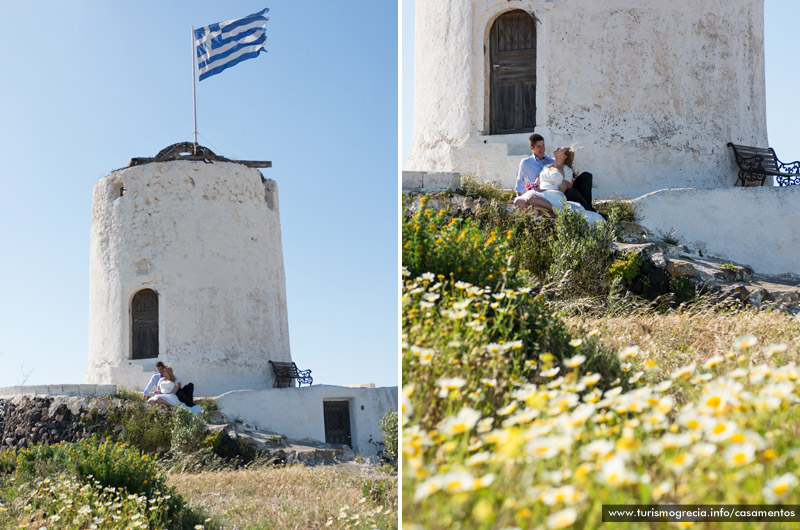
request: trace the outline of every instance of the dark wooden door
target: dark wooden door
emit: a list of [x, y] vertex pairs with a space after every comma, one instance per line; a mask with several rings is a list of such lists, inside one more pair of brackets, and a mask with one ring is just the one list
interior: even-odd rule
[[350, 424], [349, 411], [349, 401], [323, 401], [326, 443], [345, 444], [352, 448]]
[[159, 348], [158, 335], [158, 294], [149, 288], [136, 293], [133, 298], [131, 310], [132, 320], [132, 359], [140, 359], [158, 357]]
[[536, 82], [536, 29], [534, 16], [522, 10], [514, 10], [500, 16], [494, 23], [490, 31], [489, 47], [490, 63], [490, 103], [489, 134], [505, 134], [532, 131], [535, 125], [536, 104], [535, 100]]

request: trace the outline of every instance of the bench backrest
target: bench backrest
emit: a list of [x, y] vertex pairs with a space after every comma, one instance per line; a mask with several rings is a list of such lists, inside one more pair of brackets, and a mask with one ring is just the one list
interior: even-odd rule
[[768, 172], [778, 172], [777, 157], [774, 150], [771, 148], [760, 148], [756, 147], [739, 145], [728, 143], [728, 144], [733, 150], [738, 164], [741, 160], [750, 159], [757, 157], [761, 157], [760, 166]]

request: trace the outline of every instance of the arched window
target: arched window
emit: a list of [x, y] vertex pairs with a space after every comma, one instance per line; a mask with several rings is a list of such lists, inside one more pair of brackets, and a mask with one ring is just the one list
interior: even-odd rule
[[159, 350], [158, 331], [158, 294], [150, 289], [145, 289], [136, 293], [133, 298], [131, 304], [132, 334], [132, 359], [142, 359], [158, 357]]
[[536, 31], [535, 18], [530, 14], [521, 10], [514, 10], [503, 14], [495, 20], [490, 30], [489, 47], [489, 83], [490, 89], [489, 134], [506, 134], [532, 131], [536, 123]]

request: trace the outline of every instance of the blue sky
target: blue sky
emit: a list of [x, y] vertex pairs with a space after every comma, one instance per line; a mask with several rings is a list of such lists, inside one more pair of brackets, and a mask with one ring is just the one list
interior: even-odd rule
[[159, 1], [44, 0], [37, 2], [1, 2], [0, 15], [7, 22], [0, 54], [0, 277], [3, 281], [0, 308], [0, 386], [82, 382], [87, 361], [88, 341], [89, 245], [92, 189], [98, 178], [127, 165], [132, 157], [149, 157], [170, 144], [193, 139], [192, 100], [191, 27], [242, 17], [269, 6], [268, 52], [198, 84], [198, 142], [231, 159], [272, 160], [273, 168], [261, 172], [278, 182], [292, 354], [299, 367], [313, 370], [315, 383], [396, 385], [398, 380], [397, 223], [398, 112], [397, 101], [397, 6], [394, 2], [349, 1], [344, 5], [326, 0], [261, 2]]
[[[800, 101], [795, 94], [800, 83], [800, 73], [798, 69], [796, 33], [800, 18], [800, 0], [765, 0], [765, 48], [767, 121], [769, 142], [783, 163], [800, 160], [800, 134], [796, 126], [800, 120]], [[402, 144], [401, 159], [404, 166], [410, 149], [413, 127], [413, 58], [414, 0], [404, 0], [402, 4], [401, 97]]]

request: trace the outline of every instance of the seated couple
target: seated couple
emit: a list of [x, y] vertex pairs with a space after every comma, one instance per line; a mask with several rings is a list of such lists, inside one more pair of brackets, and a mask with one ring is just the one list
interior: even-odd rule
[[148, 404], [164, 406], [168, 408], [175, 407], [182, 407], [193, 411], [194, 404], [193, 399], [193, 384], [189, 383], [185, 387], [181, 387], [180, 381], [176, 378], [173, 368], [158, 360], [156, 367], [158, 373], [153, 375], [143, 392], [145, 397], [152, 396], [147, 400]]
[[518, 196], [513, 201], [516, 207], [539, 207], [552, 212], [557, 212], [566, 207], [579, 212], [592, 224], [601, 221], [605, 218], [595, 211], [591, 203], [592, 174], [585, 171], [576, 176], [573, 167], [575, 151], [572, 147], [560, 147], [553, 152], [553, 157], [545, 155], [545, 146], [543, 137], [533, 133], [530, 137], [530, 147], [533, 154], [521, 162], [515, 188]]

